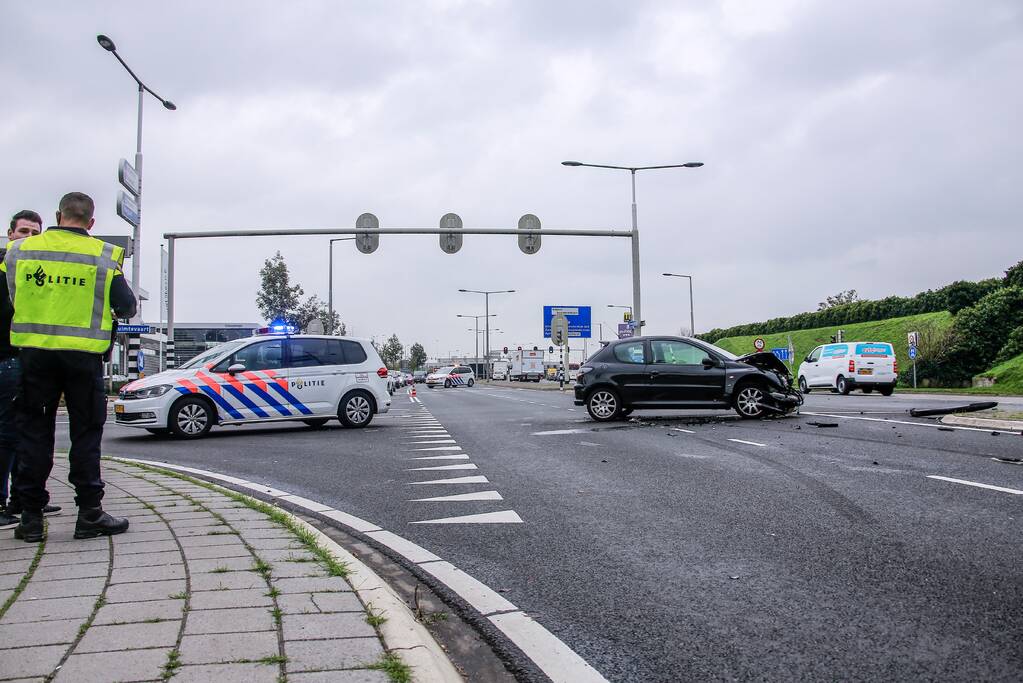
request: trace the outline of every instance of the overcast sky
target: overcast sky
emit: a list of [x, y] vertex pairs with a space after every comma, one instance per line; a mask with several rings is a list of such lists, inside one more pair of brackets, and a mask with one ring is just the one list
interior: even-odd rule
[[[813, 310], [826, 295], [854, 287], [867, 298], [910, 294], [953, 281], [997, 276], [1022, 257], [1023, 12], [1019, 1], [646, 1], [172, 2], [0, 2], [1, 189], [6, 213], [32, 207], [50, 220], [62, 193], [85, 191], [98, 201], [97, 234], [129, 234], [129, 226], [114, 214], [117, 161], [135, 154], [135, 84], [94, 36], [109, 34], [125, 59], [153, 89], [179, 106], [173, 113], [146, 99], [142, 284], [157, 297], [163, 232], [239, 228], [352, 227], [359, 213], [374, 212], [384, 227], [435, 227], [444, 212], [458, 212], [468, 227], [513, 227], [523, 213], [534, 213], [550, 228], [629, 228], [630, 192], [627, 172], [560, 166], [562, 159], [631, 166], [703, 161], [704, 168], [644, 172], [637, 176], [644, 312], [650, 333], [678, 332], [690, 317], [686, 281], [661, 277], [664, 270], [694, 274], [697, 330]], [[494, 345], [540, 342], [543, 304], [591, 305], [606, 334], [621, 314], [605, 305], [632, 303], [629, 241], [604, 238], [546, 238], [538, 255], [522, 255], [512, 237], [467, 236], [458, 255], [442, 254], [436, 236], [383, 237], [377, 253], [362, 256], [351, 243], [335, 244], [335, 305], [351, 331], [360, 336], [390, 334], [442, 353], [472, 350], [474, 333], [455, 314], [482, 314], [483, 297], [458, 293], [457, 288], [518, 290], [492, 299]], [[179, 242], [177, 321], [258, 321], [255, 297], [261, 263], [279, 249], [307, 294], [327, 295], [327, 238], [292, 237]], [[159, 315], [155, 300], [144, 311], [147, 321]]]

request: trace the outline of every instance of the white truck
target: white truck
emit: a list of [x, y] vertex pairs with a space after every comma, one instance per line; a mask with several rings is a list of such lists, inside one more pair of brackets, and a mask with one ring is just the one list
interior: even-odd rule
[[508, 380], [513, 381], [530, 381], [539, 382], [544, 376], [544, 350], [522, 350], [513, 352], [511, 356], [511, 366]]
[[502, 359], [493, 361], [490, 377], [495, 380], [508, 380], [509, 378], [511, 363], [509, 360]]

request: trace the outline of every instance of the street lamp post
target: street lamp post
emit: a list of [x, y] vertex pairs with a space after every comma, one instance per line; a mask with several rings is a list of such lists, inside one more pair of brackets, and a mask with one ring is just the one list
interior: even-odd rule
[[628, 170], [631, 176], [632, 202], [631, 206], [632, 222], [632, 263], [633, 297], [634, 318], [638, 334], [642, 335], [642, 329], [643, 323], [641, 311], [640, 269], [639, 235], [636, 196], [636, 184], [635, 177], [637, 171], [676, 168], [696, 168], [704, 166], [703, 162], [689, 162], [681, 164], [677, 164], [637, 167], [630, 167], [585, 163], [577, 161], [563, 161], [562, 165], [573, 167], [588, 167], [621, 170]]
[[691, 321], [690, 336], [695, 336], [694, 310], [693, 301], [693, 279], [691, 275], [668, 273], [664, 273], [661, 275], [668, 277], [673, 277], [688, 278], [689, 282], [690, 306], [690, 315]]
[[457, 314], [456, 317], [463, 318], [473, 318], [475, 321], [475, 330], [476, 334], [475, 339], [475, 359], [478, 367], [479, 353], [479, 318], [486, 318], [487, 329], [489, 329], [489, 317], [496, 317], [496, 314], [490, 314], [488, 313], [484, 315], [469, 315]]
[[[333, 243], [340, 241], [348, 241], [358, 239], [355, 237], [348, 237], [346, 238], [337, 238], [329, 240], [329, 272], [328, 277], [329, 281], [328, 292], [328, 321], [333, 326]], [[332, 328], [330, 334], [335, 334], [336, 330]]]
[[[514, 293], [516, 290], [480, 290], [460, 289], [457, 291], [464, 293], [472, 293], [483, 294], [485, 298], [486, 330], [484, 347], [488, 365], [489, 362], [489, 354], [490, 350], [489, 341], [489, 294]], [[489, 368], [488, 366], [487, 379], [489, 379]]]
[[[137, 141], [135, 159], [135, 170], [139, 178], [137, 199], [138, 213], [138, 225], [133, 225], [132, 285], [138, 298], [141, 288], [140, 276], [141, 248], [140, 237], [142, 218], [143, 159], [142, 146], [143, 98], [145, 92], [151, 93], [168, 110], [176, 110], [176, 105], [169, 101], [164, 99], [143, 83], [139, 77], [134, 73], [117, 52], [114, 42], [105, 35], [97, 35], [97, 41], [102, 48], [112, 53], [138, 85]], [[142, 317], [142, 306], [140, 301], [133, 321], [140, 321]]]

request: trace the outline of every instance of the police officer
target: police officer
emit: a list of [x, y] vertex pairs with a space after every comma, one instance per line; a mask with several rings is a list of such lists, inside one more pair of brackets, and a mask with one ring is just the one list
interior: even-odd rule
[[14, 536], [33, 543], [44, 539], [43, 511], [50, 498], [45, 485], [52, 469], [56, 412], [62, 393], [68, 410], [71, 442], [69, 480], [75, 489], [79, 512], [74, 535], [76, 539], [123, 533], [128, 527], [128, 520], [113, 517], [102, 510], [103, 484], [100, 469], [100, 445], [107, 411], [102, 369], [103, 357], [111, 347], [116, 317], [133, 317], [137, 303], [122, 274], [123, 249], [88, 236], [94, 222], [94, 201], [84, 193], [72, 192], [60, 199], [56, 225], [41, 234], [11, 244], [0, 269], [6, 276], [0, 284], [0, 301], [13, 303], [10, 342], [21, 350], [22, 379], [18, 402], [21, 431], [17, 453], [18, 469], [14, 484], [23, 512]]

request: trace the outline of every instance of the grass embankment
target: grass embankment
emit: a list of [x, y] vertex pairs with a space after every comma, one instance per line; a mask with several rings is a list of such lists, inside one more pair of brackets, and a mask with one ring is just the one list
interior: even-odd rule
[[[951, 325], [952, 315], [947, 312], [936, 312], [876, 321], [763, 335], [767, 350], [788, 346], [789, 335], [795, 350], [794, 372], [804, 357], [818, 345], [831, 342], [831, 337], [839, 329], [843, 329], [844, 339], [849, 342], [866, 341], [891, 343], [895, 350], [901, 372], [909, 371], [910, 363], [908, 356], [907, 333], [925, 326], [931, 326], [942, 329]], [[726, 337], [714, 343], [720, 347], [740, 355], [755, 352], [753, 343], [757, 336]]]
[[988, 388], [991, 392], [1018, 394], [1023, 394], [1023, 354], [1002, 363], [979, 375], [981, 377], [995, 378], [995, 386]]

